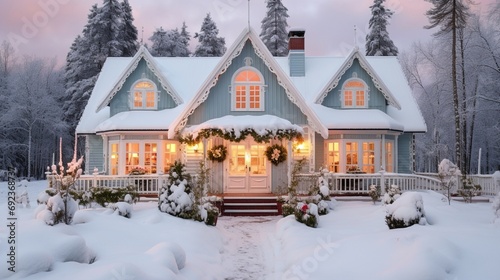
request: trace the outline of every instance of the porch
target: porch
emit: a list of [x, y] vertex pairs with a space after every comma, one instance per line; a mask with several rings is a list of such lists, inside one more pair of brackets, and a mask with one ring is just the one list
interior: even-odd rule
[[[408, 191], [427, 190], [442, 192], [441, 183], [436, 174], [409, 174], [387, 173], [361, 174], [328, 173], [323, 176], [328, 182], [331, 196], [346, 195], [367, 195], [371, 185], [381, 186], [384, 185], [397, 185], [402, 192]], [[75, 184], [75, 189], [81, 191], [87, 191], [94, 187], [107, 187], [114, 188], [131, 186], [135, 186], [136, 190], [141, 197], [158, 197], [162, 185], [168, 181], [168, 174], [152, 174], [150, 175], [82, 175]], [[481, 195], [486, 196], [495, 196], [500, 190], [500, 179], [492, 175], [471, 175], [467, 177], [475, 184], [481, 185]], [[319, 174], [313, 173], [299, 174], [300, 179], [297, 191], [298, 195], [307, 195], [310, 191], [311, 187], [315, 185]], [[55, 179], [51, 174], [46, 177], [50, 186], [55, 186]], [[460, 183], [452, 188], [451, 193], [457, 193], [462, 187]], [[286, 193], [275, 193], [275, 195], [283, 195]], [[224, 196], [229, 194], [218, 194], [214, 194]]]

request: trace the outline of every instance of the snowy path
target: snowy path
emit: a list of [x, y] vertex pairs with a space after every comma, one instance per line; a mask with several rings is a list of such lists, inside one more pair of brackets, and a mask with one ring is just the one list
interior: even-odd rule
[[275, 254], [276, 250], [273, 234], [276, 223], [281, 217], [220, 217], [217, 224], [224, 236], [225, 249], [223, 253], [223, 265], [227, 272], [226, 280], [274, 279]]

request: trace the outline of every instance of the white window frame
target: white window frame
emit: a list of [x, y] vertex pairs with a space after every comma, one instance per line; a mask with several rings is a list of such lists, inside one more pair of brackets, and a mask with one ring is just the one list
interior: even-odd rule
[[[330, 171], [330, 164], [328, 156], [330, 152], [328, 148], [330, 143], [339, 143], [339, 153], [340, 159], [338, 165], [335, 165], [339, 167], [338, 173], [347, 173], [347, 159], [346, 144], [356, 142], [357, 144], [357, 151], [352, 152], [357, 154], [357, 167], [362, 171], [364, 166], [363, 161], [363, 143], [374, 143], [374, 160], [375, 158], [374, 167], [374, 173], [378, 172], [381, 163], [380, 156], [382, 152], [381, 147], [381, 139], [330, 139], [325, 141], [325, 162], [329, 167]], [[393, 155], [393, 161], [394, 159], [394, 153]]]
[[[265, 102], [264, 98], [265, 94], [265, 81], [263, 76], [259, 70], [253, 67], [249, 66], [244, 66], [246, 67], [242, 67], [235, 72], [232, 77], [231, 92], [231, 111], [265, 111]], [[261, 82], [249, 82], [243, 83], [235, 81], [236, 77], [242, 72], [248, 70], [257, 73]], [[236, 108], [236, 94], [237, 86], [245, 86], [246, 94], [246, 108]], [[259, 94], [260, 104], [259, 108], [250, 108], [250, 86], [259, 86]]]
[[[341, 107], [344, 108], [368, 108], [368, 104], [369, 98], [368, 99], [369, 89], [367, 85], [362, 79], [355, 77], [354, 77], [345, 81], [342, 86], [342, 90]], [[356, 81], [360, 82], [365, 86], [361, 87], [353, 88], [349, 88], [349, 89], [352, 93], [352, 106], [346, 106], [345, 101], [346, 85], [352, 81]], [[363, 90], [364, 92], [364, 106], [358, 106], [356, 100], [357, 102], [357, 91], [359, 90]]]
[[[129, 96], [130, 107], [131, 109], [138, 110], [156, 110], [158, 107], [158, 92], [156, 84], [152, 81], [148, 79], [138, 79], [132, 86], [129, 92], [130, 98]], [[147, 107], [146, 104], [147, 92], [150, 92], [150, 90], [143, 89], [143, 90], [136, 90], [135, 88], [137, 84], [143, 82], [147, 82], [152, 84], [153, 86], [154, 98], [154, 106], [152, 107]], [[135, 106], [135, 92], [140, 91], [142, 96], [142, 106]]]

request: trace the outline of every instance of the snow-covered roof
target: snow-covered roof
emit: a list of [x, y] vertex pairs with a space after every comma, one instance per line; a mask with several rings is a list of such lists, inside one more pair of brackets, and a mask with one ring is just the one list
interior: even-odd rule
[[[246, 41], [250, 40], [267, 65], [275, 74], [287, 91], [287, 95], [304, 113], [315, 130], [326, 138], [326, 129], [387, 129], [408, 132], [426, 132], [426, 125], [424, 119], [408, 85], [400, 64], [396, 57], [364, 57], [356, 49], [347, 57], [305, 57], [306, 76], [302, 77], [289, 77], [289, 61], [287, 57], [273, 57], [252, 29], [245, 29], [225, 55], [220, 58], [190, 57], [179, 57], [159, 58], [151, 57], [145, 48], [141, 48], [140, 54], [130, 58], [108, 58], [105, 63], [83, 114], [77, 127], [77, 134], [90, 134], [112, 130], [168, 130], [170, 138], [174, 135], [179, 125], [184, 126], [187, 118], [206, 97], [207, 92], [217, 81], [217, 76], [224, 72], [238, 54]], [[149, 60], [148, 67], [153, 67], [160, 80], [178, 96], [180, 101], [175, 109], [152, 112], [137, 111], [117, 114], [110, 119], [110, 109], [104, 105], [109, 103], [109, 98], [136, 65], [137, 60], [143, 58]], [[387, 113], [375, 110], [337, 110], [324, 107], [317, 102], [324, 93], [342, 74], [354, 58], [360, 58], [363, 67], [367, 68], [388, 101]]]
[[253, 115], [237, 116], [228, 115], [223, 117], [212, 119], [198, 125], [188, 127], [183, 130], [183, 135], [193, 135], [193, 138], [196, 138], [199, 132], [204, 129], [219, 129], [225, 132], [234, 132], [236, 137], [240, 138], [240, 132], [248, 129], [252, 129], [259, 135], [263, 136], [270, 132], [274, 135], [276, 135], [278, 130], [294, 130], [300, 133], [304, 133], [303, 129], [299, 126], [291, 123], [290, 121], [271, 115], [251, 116]]

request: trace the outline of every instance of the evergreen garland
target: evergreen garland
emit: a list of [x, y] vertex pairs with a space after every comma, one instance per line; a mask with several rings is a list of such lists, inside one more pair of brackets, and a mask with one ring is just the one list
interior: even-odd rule
[[238, 137], [234, 130], [229, 131], [225, 131], [221, 129], [215, 128], [208, 129], [202, 129], [195, 138], [192, 134], [185, 136], [178, 135], [179, 142], [184, 143], [189, 145], [193, 145], [200, 142], [202, 139], [206, 139], [212, 137], [219, 137], [223, 139], [228, 140], [232, 142], [239, 142], [245, 140], [248, 135], [252, 136], [256, 142], [261, 143], [267, 143], [273, 140], [281, 140], [285, 139], [289, 140], [296, 139], [299, 141], [304, 141], [301, 133], [295, 130], [291, 129], [280, 129], [275, 132], [271, 130], [266, 130], [266, 134], [262, 135], [258, 134], [255, 130], [250, 128], [240, 131]]

